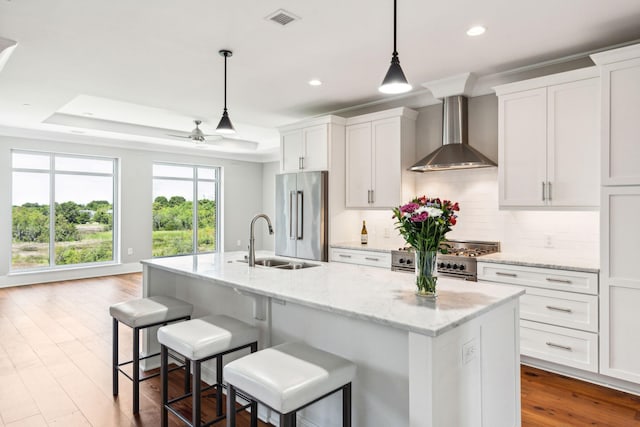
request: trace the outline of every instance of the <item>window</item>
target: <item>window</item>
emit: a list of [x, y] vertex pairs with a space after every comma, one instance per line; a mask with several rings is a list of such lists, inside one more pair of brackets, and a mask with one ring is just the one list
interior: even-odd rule
[[116, 262], [116, 228], [116, 179], [117, 159], [13, 150], [12, 155], [12, 270], [46, 269], [72, 265]]
[[217, 243], [219, 239], [218, 208], [219, 180], [220, 168], [210, 167], [155, 163], [153, 167], [153, 236], [152, 253], [154, 257], [211, 252], [218, 251]]

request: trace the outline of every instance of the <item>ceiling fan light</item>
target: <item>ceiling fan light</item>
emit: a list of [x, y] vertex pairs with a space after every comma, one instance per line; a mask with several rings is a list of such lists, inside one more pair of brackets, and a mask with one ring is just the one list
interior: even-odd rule
[[404, 93], [409, 91], [413, 88], [408, 82], [399, 62], [397, 54], [394, 54], [392, 58], [391, 64], [379, 89], [380, 92], [390, 94], [395, 94]]
[[227, 110], [225, 109], [216, 129], [216, 132], [222, 134], [233, 134], [236, 132], [228, 116]]

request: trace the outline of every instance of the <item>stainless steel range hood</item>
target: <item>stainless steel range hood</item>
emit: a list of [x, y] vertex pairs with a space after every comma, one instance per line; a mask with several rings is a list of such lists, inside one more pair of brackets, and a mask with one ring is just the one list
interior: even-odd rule
[[468, 143], [467, 98], [461, 95], [443, 98], [443, 125], [442, 146], [425, 157], [408, 169], [412, 171], [423, 172], [442, 170], [493, 167], [498, 166], [494, 162], [472, 147]]

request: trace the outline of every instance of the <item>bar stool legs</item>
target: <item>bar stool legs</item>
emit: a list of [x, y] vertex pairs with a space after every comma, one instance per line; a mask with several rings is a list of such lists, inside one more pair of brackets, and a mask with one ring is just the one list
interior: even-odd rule
[[343, 427], [352, 427], [352, 413], [351, 409], [352, 401], [351, 402], [352, 388], [351, 383], [349, 383], [344, 386], [342, 390], [343, 406], [342, 405], [343, 413]]

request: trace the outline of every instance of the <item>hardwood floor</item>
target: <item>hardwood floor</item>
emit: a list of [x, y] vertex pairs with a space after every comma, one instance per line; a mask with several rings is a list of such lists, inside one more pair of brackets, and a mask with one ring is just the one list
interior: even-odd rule
[[[131, 382], [120, 376], [120, 396], [115, 400], [111, 394], [111, 320], [107, 308], [111, 304], [141, 296], [141, 274], [131, 274], [109, 277], [0, 289], [0, 427], [35, 426], [159, 426], [159, 382], [157, 378], [141, 383], [141, 412], [135, 418], [131, 413]], [[527, 427], [564, 426], [640, 426], [640, 397], [631, 395], [527, 367], [522, 367], [522, 425]], [[120, 346], [121, 358], [129, 358], [131, 353], [131, 330], [122, 326]], [[214, 398], [209, 393], [204, 405], [206, 418], [212, 414]], [[173, 377], [171, 387], [177, 390], [181, 383], [179, 377]], [[249, 426], [245, 416], [239, 423], [239, 427]], [[178, 426], [177, 420], [170, 415], [170, 424]], [[190, 405], [186, 402], [181, 410], [190, 411]]]

